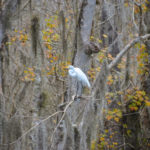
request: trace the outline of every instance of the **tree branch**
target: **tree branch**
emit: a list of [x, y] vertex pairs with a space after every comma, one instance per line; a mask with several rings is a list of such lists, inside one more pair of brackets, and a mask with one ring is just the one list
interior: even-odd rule
[[58, 111], [56, 112], [44, 119], [40, 121], [38, 122], [40, 123], [38, 123], [33, 126], [19, 137], [18, 139], [12, 142], [5, 144], [0, 144], [0, 145], [4, 146], [13, 145], [11, 144], [16, 144], [16, 142], [20, 140], [24, 137], [34, 129], [40, 125], [41, 123], [45, 122], [49, 119], [58, 114], [63, 112], [65, 111]]
[[69, 107], [74, 101], [73, 99], [72, 102], [71, 100], [65, 108], [63, 112], [63, 114], [56, 127], [55, 128], [51, 137], [51, 143], [53, 143], [53, 139], [57, 129], [61, 123], [64, 118], [66, 114], [66, 112]]
[[108, 65], [108, 69], [111, 70], [114, 66], [118, 65], [117, 64], [128, 50], [138, 42], [141, 40], [142, 40], [146, 39], [150, 37], [150, 34], [146, 34], [146, 35], [138, 37], [133, 40], [123, 48], [113, 61]]

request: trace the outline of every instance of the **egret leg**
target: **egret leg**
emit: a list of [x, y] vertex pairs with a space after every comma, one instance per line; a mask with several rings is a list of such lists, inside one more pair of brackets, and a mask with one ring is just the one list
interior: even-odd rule
[[78, 101], [80, 101], [80, 97], [82, 94], [83, 86], [81, 82], [77, 82], [77, 86], [76, 99]]
[[79, 86], [79, 82], [77, 80], [77, 82], [76, 86], [77, 84], [76, 88], [76, 92], [74, 100], [77, 101], [78, 99]]
[[76, 93], [76, 99], [78, 95], [79, 84], [77, 80], [77, 84]]
[[81, 82], [80, 91], [80, 97], [82, 94], [83, 88], [83, 84]]

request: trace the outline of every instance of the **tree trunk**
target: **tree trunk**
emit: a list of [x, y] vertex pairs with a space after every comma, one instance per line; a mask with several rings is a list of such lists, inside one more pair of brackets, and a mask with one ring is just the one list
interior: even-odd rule
[[[61, 136], [61, 138], [57, 139], [55, 143], [55, 146], [53, 146], [53, 149], [64, 150], [78, 149], [81, 150], [90, 149], [89, 139], [88, 141], [87, 139], [91, 137], [89, 136], [84, 134], [91, 134], [91, 131], [92, 132], [90, 128], [84, 130], [83, 128], [84, 128], [86, 123], [85, 121], [87, 120], [84, 120], [87, 115], [86, 113], [86, 116], [82, 113], [87, 110], [89, 115], [89, 111], [92, 112], [89, 108], [91, 104], [87, 98], [85, 100], [79, 99], [81, 100], [74, 101], [72, 105], [68, 109], [65, 115], [65, 118], [61, 125], [57, 131], [57, 136]], [[86, 45], [88, 45], [91, 32], [92, 24], [92, 20], [93, 20], [96, 3], [96, 1], [94, 0], [84, 0], [81, 7], [78, 24], [77, 29], [77, 52], [73, 63], [75, 66], [80, 68], [86, 73], [89, 68], [90, 60], [90, 54], [86, 53]], [[69, 89], [68, 94], [68, 101], [74, 100], [73, 98], [72, 100], [72, 95], [75, 95], [77, 90], [77, 95], [80, 96], [82, 95], [82, 86], [80, 85], [78, 89], [78, 91], [75, 82], [75, 81], [71, 81], [70, 84], [71, 89]], [[86, 105], [86, 101], [87, 99], [89, 104]], [[84, 133], [88, 131], [89, 133]]]
[[[6, 120], [4, 113], [5, 115], [5, 98], [3, 94], [5, 91], [4, 84], [5, 79], [4, 74], [6, 68], [7, 71], [9, 63], [9, 59], [8, 46], [6, 46], [6, 44], [8, 41], [7, 31], [10, 27], [11, 26], [10, 21], [10, 19], [13, 13], [16, 12], [17, 8], [18, 2], [17, 0], [8, 0], [6, 1], [5, 2], [5, 9], [1, 8], [2, 7], [4, 7], [0, 5], [0, 39], [0, 143], [2, 144], [4, 141], [7, 142], [12, 138], [16, 138], [15, 136], [20, 136], [19, 121], [18, 123], [14, 121], [14, 125], [18, 126], [16, 127], [14, 126], [15, 129], [14, 130], [18, 127], [18, 134], [16, 131], [16, 133], [14, 132], [14, 137], [9, 135], [8, 140], [5, 136], [10, 132], [13, 132], [11, 129], [11, 131], [7, 131], [7, 125], [9, 128], [9, 122], [8, 124]], [[5, 68], [4, 64], [5, 61], [7, 61], [7, 65], [5, 69], [4, 66]]]

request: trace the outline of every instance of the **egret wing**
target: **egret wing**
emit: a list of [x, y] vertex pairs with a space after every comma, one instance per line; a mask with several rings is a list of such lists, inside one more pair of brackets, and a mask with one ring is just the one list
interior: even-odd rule
[[84, 86], [88, 86], [90, 88], [91, 87], [88, 79], [85, 73], [79, 68], [75, 68], [75, 71], [77, 75], [77, 79], [82, 82], [82, 83]]

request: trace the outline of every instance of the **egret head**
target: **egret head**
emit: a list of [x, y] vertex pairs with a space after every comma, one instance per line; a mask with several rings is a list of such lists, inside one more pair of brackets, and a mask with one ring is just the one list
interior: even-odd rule
[[69, 65], [68, 68], [72, 70], [75, 68], [71, 65]]

